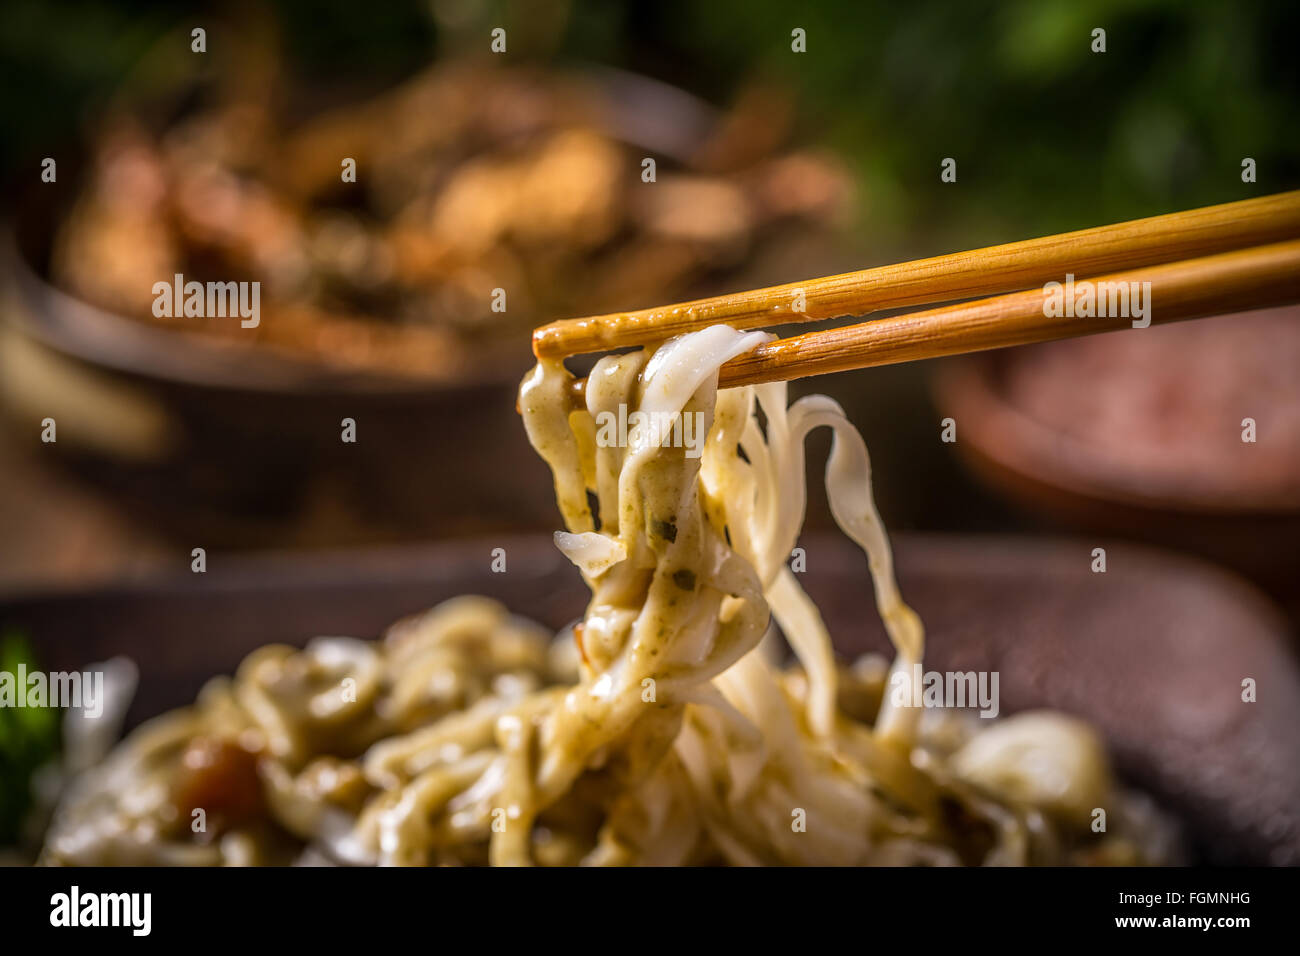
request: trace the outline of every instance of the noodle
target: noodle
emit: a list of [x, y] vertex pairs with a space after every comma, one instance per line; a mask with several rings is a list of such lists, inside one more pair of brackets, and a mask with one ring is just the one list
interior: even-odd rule
[[[718, 392], [717, 369], [767, 336], [714, 327], [669, 341], [656, 350], [601, 358], [589, 376], [584, 407], [570, 407], [572, 376], [557, 362], [541, 362], [521, 385], [520, 408], [530, 441], [551, 469], [565, 529], [555, 539], [592, 589], [585, 617], [555, 640], [486, 598], [460, 598], [394, 626], [378, 645], [342, 638], [317, 639], [302, 650], [272, 646], [249, 655], [233, 678], [212, 681], [193, 707], [158, 718], [136, 731], [65, 800], [47, 838], [43, 862], [68, 864], [329, 862], [340, 864], [888, 864], [1160, 862], [1171, 853], [1169, 830], [1140, 798], [1117, 789], [1094, 731], [1062, 714], [1030, 713], [994, 721], [899, 704], [885, 689], [913, 679], [924, 650], [923, 627], [896, 587], [888, 541], [873, 503], [867, 449], [836, 403], [818, 395], [787, 405], [784, 383]], [[786, 564], [802, 525], [806, 503], [804, 438], [819, 426], [834, 433], [825, 480], [834, 518], [867, 555], [877, 607], [896, 652], [892, 667], [872, 657], [840, 667], [821, 616]], [[798, 665], [784, 670], [772, 660], [772, 624], [787, 638]], [[625, 441], [608, 440], [611, 420], [627, 420]], [[1104, 832], [1093, 832], [1098, 809], [1108, 817]], [[695, 421], [702, 448], [685, 442]]]

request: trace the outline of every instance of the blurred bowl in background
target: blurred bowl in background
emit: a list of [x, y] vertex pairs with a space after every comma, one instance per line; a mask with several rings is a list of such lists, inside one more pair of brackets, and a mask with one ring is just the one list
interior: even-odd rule
[[937, 406], [957, 421], [959, 454], [981, 478], [1017, 504], [1069, 528], [1166, 544], [1209, 557], [1248, 574], [1300, 616], [1300, 353], [1300, 307], [1289, 307], [1109, 334], [964, 357], [941, 365], [934, 379]]
[[[18, 437], [110, 490], [129, 511], [172, 540], [226, 548], [361, 543], [552, 526], [554, 507], [547, 471], [529, 447], [514, 409], [517, 384], [531, 363], [528, 329], [557, 315], [529, 310], [530, 295], [515, 294], [498, 330], [462, 340], [424, 363], [433, 336], [461, 332], [394, 316], [336, 313], [319, 325], [292, 316], [321, 311], [342, 282], [332, 265], [321, 266], [307, 285], [326, 299], [263, 301], [262, 325], [245, 336], [231, 318], [222, 332], [173, 324], [106, 303], [125, 290], [148, 295], [153, 281], [170, 281], [151, 247], [168, 225], [173, 212], [143, 225], [115, 209], [112, 188], [102, 195], [110, 208], [84, 206], [97, 161], [60, 163], [58, 184], [25, 192], [4, 257], [7, 284], [1, 393]], [[755, 88], [725, 114], [672, 86], [619, 71], [594, 69], [579, 75], [579, 118], [551, 103], [573, 78], [541, 71], [544, 84], [512, 72], [482, 96], [497, 103], [492, 122], [462, 103], [454, 122], [492, 125], [494, 137], [461, 144], [436, 131], [440, 114], [415, 112], [432, 130], [405, 129], [402, 149], [391, 145], [389, 180], [429, 179], [419, 197], [457, 195], [450, 224], [488, 219], [496, 244], [518, 240], [501, 222], [527, 223], [551, 209], [560, 226], [578, 228], [599, 208], [567, 217], [573, 164], [559, 156], [537, 173], [526, 144], [564, 139], [565, 123], [589, 124], [619, 146], [618, 191], [641, 197], [626, 214], [642, 225], [607, 237], [609, 249], [589, 261], [546, 249], [528, 287], [574, 307], [640, 307], [672, 296], [720, 292], [719, 281], [742, 288], [840, 265], [846, 255], [836, 212], [835, 165], [802, 153], [774, 154], [790, 127], [789, 109], [773, 91]], [[239, 158], [213, 176], [227, 184], [209, 198], [265, 198], [260, 182], [285, 199], [288, 220], [311, 224], [313, 202], [365, 224], [373, 240], [387, 242], [397, 224], [376, 217], [387, 198], [362, 211], [336, 195], [340, 141], [356, 125], [379, 151], [388, 121], [465, 89], [475, 71], [434, 69], [384, 97], [323, 115], [280, 149], [315, 157], [313, 169], [291, 163], [287, 173], [240, 171]], [[186, 279], [257, 278], [239, 267], [242, 237], [184, 239]], [[746, 209], [732, 235], [718, 236], [717, 203], [731, 208], [739, 196]], [[107, 185], [141, 176], [136, 139]], [[643, 185], [635, 156], [658, 156], [658, 180]], [[59, 445], [40, 446], [40, 422], [50, 416], [59, 423]], [[220, 122], [215, 144], [249, 145]], [[201, 123], [182, 145], [186, 156], [204, 141]], [[512, 183], [517, 207], [502, 210], [499, 189]], [[356, 443], [342, 441], [344, 419], [355, 421]], [[308, 189], [294, 169], [317, 184], [307, 200], [292, 191]], [[95, 252], [97, 268], [71, 252], [82, 247]], [[323, 328], [333, 346], [323, 349], [313, 336]], [[399, 224], [405, 242], [421, 229]], [[469, 189], [485, 175], [497, 186]], [[63, 280], [85, 280], [78, 295]]]

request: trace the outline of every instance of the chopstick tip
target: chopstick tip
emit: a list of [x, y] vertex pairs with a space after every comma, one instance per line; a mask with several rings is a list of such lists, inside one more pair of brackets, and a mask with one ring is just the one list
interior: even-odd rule
[[544, 359], [548, 340], [550, 337], [550, 326], [543, 326], [538, 328], [534, 329], [531, 340], [531, 345], [534, 357], [539, 360]]

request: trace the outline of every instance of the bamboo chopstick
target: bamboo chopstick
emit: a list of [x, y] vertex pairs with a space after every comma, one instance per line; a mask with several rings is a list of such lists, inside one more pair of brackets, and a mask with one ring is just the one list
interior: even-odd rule
[[[718, 387], [748, 385], [1085, 335], [1131, 327], [1130, 317], [1101, 317], [1045, 316], [1045, 290], [1036, 289], [776, 340], [721, 366]], [[1300, 239], [1118, 273], [1087, 280], [1098, 286], [1105, 282], [1150, 282], [1147, 306], [1152, 325], [1224, 313], [1300, 302]]]
[[981, 249], [639, 311], [557, 321], [534, 330], [533, 351], [538, 358], [552, 358], [661, 341], [675, 335], [720, 323], [743, 329], [869, 313], [874, 310], [1002, 293], [1063, 279], [1067, 272], [1083, 278], [1118, 269], [1166, 263], [1300, 237], [1300, 190]]

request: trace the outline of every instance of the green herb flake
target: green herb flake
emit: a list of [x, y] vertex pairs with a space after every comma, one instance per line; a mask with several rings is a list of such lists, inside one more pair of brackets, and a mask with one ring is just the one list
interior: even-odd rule
[[677, 534], [677, 527], [672, 521], [668, 521], [657, 519], [652, 520], [652, 529], [654, 534], [670, 543], [675, 542]]

